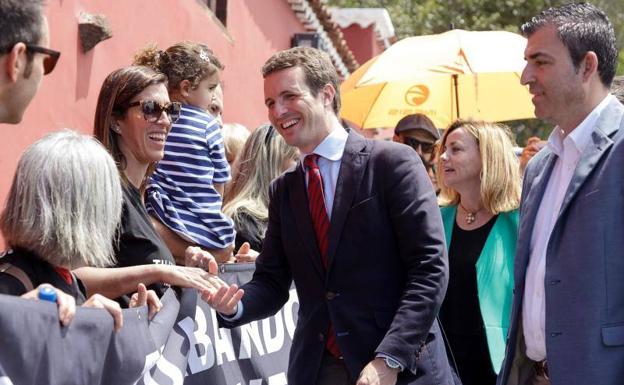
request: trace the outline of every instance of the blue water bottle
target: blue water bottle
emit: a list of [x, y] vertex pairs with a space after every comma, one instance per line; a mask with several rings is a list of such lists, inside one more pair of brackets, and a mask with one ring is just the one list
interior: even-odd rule
[[57, 300], [57, 294], [55, 289], [49, 286], [44, 286], [39, 289], [38, 294], [38, 298], [45, 301], [56, 302]]

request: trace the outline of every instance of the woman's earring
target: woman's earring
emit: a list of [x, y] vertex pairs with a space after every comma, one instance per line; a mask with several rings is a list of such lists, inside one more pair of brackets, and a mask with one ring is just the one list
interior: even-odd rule
[[115, 123], [114, 122], [111, 126], [112, 130], [118, 134], [121, 134], [121, 131], [119, 125]]

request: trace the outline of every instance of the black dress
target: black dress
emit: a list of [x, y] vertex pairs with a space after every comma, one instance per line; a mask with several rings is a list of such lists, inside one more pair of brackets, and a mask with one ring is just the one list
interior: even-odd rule
[[[74, 297], [77, 305], [81, 305], [86, 299], [86, 289], [82, 282], [72, 273], [72, 282], [68, 283], [57, 271], [51, 264], [41, 259], [34, 253], [24, 249], [16, 248], [16, 249], [7, 251], [5, 255], [0, 259], [0, 264], [4, 263], [8, 263], [22, 270], [30, 280], [34, 288], [44, 283], [49, 284], [66, 293]], [[0, 294], [14, 295], [19, 296], [26, 293], [26, 289], [20, 280], [6, 273], [0, 273]]]
[[[123, 209], [119, 237], [119, 244], [115, 246], [115, 253], [117, 260], [117, 266], [122, 267], [149, 264], [163, 264], [174, 265], [175, 261], [173, 256], [168, 248], [162, 239], [156, 231], [142, 201], [140, 193], [135, 187], [128, 183], [123, 185]], [[149, 285], [148, 289], [155, 290], [159, 297], [163, 295], [166, 290], [169, 286], [161, 283]]]
[[453, 355], [455, 359], [463, 385], [494, 385], [496, 381], [496, 376], [491, 363], [483, 321], [481, 316], [478, 297], [476, 264], [489, 234], [498, 216], [494, 216], [491, 220], [477, 229], [469, 230], [460, 229], [455, 220], [449, 251], [449, 270], [450, 274], [447, 292], [440, 311], [440, 321], [447, 335]]

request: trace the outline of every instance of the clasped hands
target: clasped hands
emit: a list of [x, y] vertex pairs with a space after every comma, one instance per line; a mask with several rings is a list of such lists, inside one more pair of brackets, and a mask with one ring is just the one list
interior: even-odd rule
[[[229, 285], [217, 276], [218, 267], [216, 261], [210, 253], [198, 247], [192, 246], [186, 249], [185, 256], [186, 266], [178, 266], [158, 265], [158, 281], [180, 286], [197, 288], [201, 293], [201, 297], [217, 311], [223, 314], [234, 314], [244, 292], [235, 285]], [[58, 305], [59, 319], [63, 326], [69, 326], [75, 316], [76, 310], [76, 302], [74, 297], [48, 284], [43, 284], [35, 289], [22, 295], [23, 298], [37, 300], [40, 288], [45, 287], [52, 288], [56, 294], [56, 304]], [[120, 304], [100, 294], [94, 294], [85, 301], [82, 306], [106, 309], [113, 319], [115, 331], [119, 331], [123, 324], [123, 319]], [[131, 296], [130, 307], [148, 306], [148, 316], [150, 320], [162, 308], [162, 304], [154, 291], [148, 290], [144, 284], [140, 283], [137, 288], [137, 292]], [[236, 257], [248, 255], [254, 256], [258, 254], [249, 248], [249, 244], [244, 244], [239, 251]]]

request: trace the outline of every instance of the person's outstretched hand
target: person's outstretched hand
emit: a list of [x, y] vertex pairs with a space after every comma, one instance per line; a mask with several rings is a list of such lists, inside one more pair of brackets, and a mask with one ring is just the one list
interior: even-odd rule
[[205, 301], [216, 311], [226, 316], [231, 316], [237, 313], [237, 306], [244, 294], [243, 290], [238, 288], [237, 284], [228, 285], [226, 284], [219, 288], [216, 292], [210, 293], [206, 292], [202, 293], [202, 299]]

